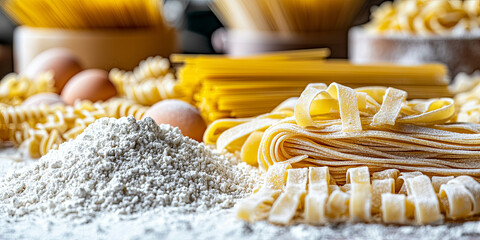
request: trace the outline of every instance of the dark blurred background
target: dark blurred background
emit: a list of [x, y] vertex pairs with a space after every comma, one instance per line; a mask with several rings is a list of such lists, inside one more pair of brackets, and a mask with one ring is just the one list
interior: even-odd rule
[[[180, 51], [184, 53], [203, 54], [220, 53], [215, 51], [212, 45], [212, 35], [218, 29], [223, 27], [221, 23], [208, 6], [210, 0], [164, 0], [164, 15], [167, 21], [178, 30]], [[5, 74], [13, 71], [12, 45], [14, 25], [4, 13], [0, 9], [0, 76], [4, 76]], [[371, 7], [380, 4], [387, 0], [368, 0], [356, 18], [355, 25], [365, 24], [368, 20]], [[337, 57], [347, 58], [347, 47], [345, 43], [341, 56], [337, 55]]]

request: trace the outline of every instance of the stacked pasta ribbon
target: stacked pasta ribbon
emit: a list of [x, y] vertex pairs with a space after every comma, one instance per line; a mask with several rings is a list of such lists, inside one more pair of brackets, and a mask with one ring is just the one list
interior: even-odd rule
[[334, 83], [327, 87], [325, 84], [311, 84], [306, 88], [298, 99], [292, 99], [281, 105], [271, 113], [262, 115], [251, 119], [219, 120], [210, 125], [205, 134], [205, 143], [215, 143], [218, 150], [242, 151], [242, 157], [248, 162], [257, 162], [263, 168], [267, 169], [275, 163], [282, 162], [297, 156], [307, 155], [307, 158], [293, 164], [293, 167], [328, 166], [333, 178], [340, 182], [345, 182], [348, 169], [357, 166], [368, 166], [372, 173], [392, 168], [402, 171], [420, 171], [429, 176], [452, 176], [467, 175], [478, 179], [480, 175], [480, 125], [467, 123], [446, 123], [456, 114], [453, 100], [449, 98], [406, 101], [407, 95], [404, 91], [392, 88], [376, 87], [353, 89]]
[[346, 174], [347, 183], [339, 186], [331, 176], [328, 167], [313, 167], [292, 169], [290, 164], [306, 158], [308, 156], [299, 156], [289, 160], [289, 163], [277, 163], [270, 167], [265, 177], [264, 184], [250, 196], [237, 204], [236, 209], [238, 217], [247, 221], [267, 220], [272, 223], [285, 225], [297, 221], [316, 225], [331, 222], [378, 222], [400, 224], [432, 224], [441, 223], [445, 218], [454, 220], [463, 219], [480, 214], [480, 184], [471, 177], [467, 176], [449, 177], [435, 176], [430, 178], [420, 172], [407, 172], [401, 173], [396, 169], [389, 169], [371, 174], [368, 167], [362, 167], [350, 168]]

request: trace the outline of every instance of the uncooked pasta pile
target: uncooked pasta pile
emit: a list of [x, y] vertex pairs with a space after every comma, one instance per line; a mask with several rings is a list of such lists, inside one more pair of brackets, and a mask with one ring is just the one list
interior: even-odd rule
[[370, 64], [358, 65], [347, 61], [335, 60], [325, 60], [329, 52], [323, 49], [316, 50], [301, 50], [280, 52], [243, 58], [232, 58], [223, 56], [181, 55], [171, 55], [172, 62], [185, 64], [177, 71], [179, 85], [190, 99], [200, 110], [205, 120], [209, 122], [222, 118], [233, 117], [238, 118], [251, 117], [270, 111], [287, 98], [298, 96], [309, 83], [327, 83], [337, 82], [350, 87], [360, 87], [376, 85], [383, 85], [387, 80], [391, 86], [407, 91], [410, 98], [450, 97], [448, 90], [448, 83], [445, 66], [440, 64], [427, 64], [412, 66], [403, 66], [388, 64]]
[[109, 76], [120, 95], [138, 103], [144, 105], [152, 105], [162, 100], [174, 98], [177, 99], [184, 99], [184, 94], [178, 85], [169, 63], [168, 59], [158, 56], [154, 57], [150, 57], [140, 62], [138, 66], [132, 71], [127, 71], [116, 69], [117, 68], [111, 70]]
[[213, 123], [206, 132], [204, 141], [208, 143], [215, 143], [219, 150], [239, 151], [246, 162], [256, 162], [263, 168], [267, 169], [275, 163], [284, 162], [294, 157], [306, 155], [305, 159], [292, 163], [293, 167], [328, 166], [332, 177], [339, 182], [346, 182], [346, 174], [349, 168], [367, 165], [372, 173], [392, 168], [407, 172], [419, 171], [429, 176], [451, 176], [468, 175], [476, 178], [480, 177], [480, 164], [477, 160], [480, 156], [480, 125], [465, 123], [447, 123], [455, 114], [454, 101], [449, 98], [406, 101], [407, 93], [393, 88], [373, 87], [353, 89], [335, 83], [328, 86], [321, 84], [311, 84], [306, 88], [298, 99], [292, 99], [284, 103], [271, 113], [262, 115], [251, 119], [220, 120]]
[[30, 79], [24, 76], [17, 74], [13, 73], [9, 74], [3, 78], [0, 82], [0, 105], [18, 105], [20, 104], [29, 97], [34, 95], [38, 93], [49, 92], [55, 92], [53, 74], [52, 72], [45, 72], [38, 77], [38, 79]]
[[459, 31], [463, 33], [479, 29], [480, 25], [480, 0], [467, 0], [463, 1], [453, 0], [397, 0], [393, 2], [386, 2], [372, 12], [372, 21], [367, 25], [367, 29], [376, 33], [400, 33], [426, 35], [439, 34], [449, 34], [455, 31]]
[[126, 99], [122, 98], [114, 98], [104, 102], [77, 101], [73, 106], [67, 106], [62, 104], [34, 106], [0, 106], [0, 140], [13, 142], [18, 146], [21, 152], [29, 157], [36, 158], [41, 157], [53, 149], [57, 149], [60, 144], [76, 137], [87, 127], [98, 119], [104, 117], [112, 117], [117, 118], [129, 116], [133, 116], [137, 119], [141, 119], [148, 108]]
[[[329, 167], [312, 167], [291, 169], [290, 163], [278, 163], [269, 168], [264, 184], [257, 192], [236, 205], [237, 217], [249, 221], [267, 220], [272, 223], [285, 225], [295, 221], [299, 221], [317, 225], [329, 222], [342, 222], [346, 221], [355, 222], [379, 222], [399, 224], [431, 224], [442, 223], [444, 219], [462, 219], [480, 214], [480, 183], [468, 176], [428, 177], [420, 172], [406, 172], [400, 173], [396, 168], [373, 173], [370, 178], [369, 167], [362, 167], [350, 168], [347, 172], [347, 184], [339, 185], [330, 177]], [[305, 156], [290, 160], [294, 162], [306, 157]]]

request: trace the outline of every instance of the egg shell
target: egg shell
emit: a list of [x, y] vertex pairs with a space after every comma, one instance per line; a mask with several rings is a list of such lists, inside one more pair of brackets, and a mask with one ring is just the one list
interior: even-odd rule
[[173, 126], [177, 127], [181, 130], [182, 134], [191, 138], [199, 142], [201, 142], [203, 138], [203, 135], [206, 129], [206, 124], [202, 117], [200, 113], [196, 108], [189, 104], [183, 101], [179, 100], [169, 99], [171, 100], [164, 100], [157, 103], [150, 107], [145, 114], [144, 117], [150, 117], [158, 124], [169, 124]]
[[64, 103], [59, 95], [55, 93], [41, 93], [28, 97], [23, 103], [22, 101], [22, 106], [26, 106], [31, 107], [39, 106], [45, 104], [45, 105], [49, 105], [64, 104]]
[[77, 100], [89, 100], [93, 102], [103, 100], [103, 101], [115, 96], [116, 96], [117, 92], [115, 87], [109, 79], [107, 71], [99, 69], [89, 69], [81, 72], [71, 78], [66, 85], [61, 94], [61, 99], [67, 104], [71, 105]]
[[83, 70], [83, 69], [79, 60], [71, 50], [64, 48], [53, 48], [45, 51], [36, 56], [29, 64], [23, 74], [28, 78], [35, 79], [41, 74], [48, 71], [52, 71], [55, 84], [54, 85], [57, 93], [60, 93], [68, 81], [75, 75]]

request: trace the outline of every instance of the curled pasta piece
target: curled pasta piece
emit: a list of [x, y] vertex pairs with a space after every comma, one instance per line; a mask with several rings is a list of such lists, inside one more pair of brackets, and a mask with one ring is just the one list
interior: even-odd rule
[[271, 167], [266, 173], [263, 186], [256, 192], [247, 198], [241, 201], [236, 205], [236, 209], [237, 217], [244, 220], [252, 222], [267, 218], [273, 203], [277, 198], [284, 187], [286, 180], [287, 176], [286, 171], [291, 168], [290, 164], [280, 163], [282, 164], [277, 164]]
[[323, 84], [310, 84], [300, 96], [295, 107], [295, 117], [298, 124], [303, 127], [314, 126], [318, 126], [313, 120], [311, 116], [311, 106], [317, 96], [321, 95], [321, 101], [328, 102], [327, 104], [318, 104], [322, 108], [312, 110], [315, 115], [317, 111], [324, 112], [329, 104], [338, 104], [339, 106], [340, 117], [342, 122], [343, 131], [361, 131], [362, 129], [359, 112], [358, 109], [357, 96], [356, 92], [352, 89], [339, 84], [333, 83], [328, 88]]
[[437, 196], [434, 190], [430, 180], [427, 176], [423, 175], [422, 175], [406, 179], [407, 188], [410, 194], [413, 198], [415, 206], [415, 219], [418, 224], [429, 224], [441, 222], [443, 220], [443, 216], [440, 212], [440, 208]]
[[323, 224], [327, 222], [325, 206], [328, 198], [329, 190], [328, 185], [330, 181], [330, 175], [327, 167], [309, 167], [309, 174], [308, 193], [305, 198], [305, 204], [304, 213], [305, 221], [311, 224]]
[[344, 192], [339, 189], [335, 189], [329, 196], [326, 206], [327, 215], [331, 220], [336, 221], [342, 221], [346, 219], [349, 213], [350, 195], [350, 194]]
[[263, 131], [258, 131], [251, 133], [249, 137], [246, 140], [241, 149], [241, 156], [240, 154], [242, 161], [243, 161], [251, 165], [256, 166], [258, 165], [258, 159], [257, 161], [258, 152], [262, 136], [263, 136]]
[[382, 219], [384, 223], [403, 224], [407, 223], [406, 202], [406, 195], [402, 194], [382, 193], [381, 196], [381, 205]]
[[408, 188], [410, 186], [406, 184], [406, 179], [412, 178], [414, 177], [424, 175], [420, 172], [416, 171], [414, 172], [404, 172], [399, 174], [401, 175], [397, 178], [396, 185], [396, 192], [403, 194], [410, 195], [410, 191], [411, 192]]
[[247, 198], [241, 201], [236, 207], [237, 217], [246, 221], [252, 222], [260, 220], [267, 218], [271, 206], [276, 199], [280, 193], [280, 190], [269, 188], [261, 188], [260, 190]]
[[243, 123], [245, 123], [251, 120], [251, 118], [244, 118], [240, 119], [220, 119], [215, 121], [209, 125], [208, 126], [204, 134], [204, 136], [203, 140], [205, 144], [214, 144], [216, 143], [218, 138], [223, 132], [227, 130]]
[[455, 178], [452, 176], [433, 176], [432, 179], [432, 184], [436, 193], [439, 193], [441, 185], [448, 183], [451, 180]]
[[107, 115], [107, 116], [117, 118], [130, 116], [134, 116], [137, 120], [141, 120], [145, 113], [148, 109], [148, 107], [138, 104], [133, 101], [127, 99], [121, 98], [115, 98], [107, 101], [101, 104], [103, 108], [104, 108]]
[[372, 183], [372, 194], [371, 211], [373, 214], [378, 213], [380, 212], [380, 208], [382, 203], [382, 195], [386, 193], [395, 193], [395, 182], [393, 178], [389, 178], [387, 179], [377, 180], [373, 180]]
[[386, 170], [372, 173], [372, 181], [375, 180], [393, 179], [396, 181], [400, 173], [401, 172], [397, 169], [388, 169]]
[[371, 207], [372, 191], [370, 181], [370, 175], [368, 167], [362, 167], [358, 168], [352, 168], [348, 169], [347, 174], [347, 182], [351, 182], [351, 196], [349, 205], [350, 217], [350, 221], [365, 221], [367, 222], [371, 220]]
[[473, 210], [472, 214], [475, 215], [480, 213], [480, 184], [476, 180], [469, 176], [459, 176], [449, 181], [448, 184], [460, 184], [464, 186], [465, 186], [465, 188], [469, 190], [473, 198], [472, 203], [473, 201]]
[[464, 185], [458, 184], [452, 183], [454, 184], [444, 184], [440, 187], [439, 196], [442, 203], [446, 211], [447, 218], [455, 219], [464, 218], [472, 215], [473, 211], [473, 197], [470, 192], [466, 189]]
[[295, 214], [297, 210], [301, 205], [301, 201], [306, 192], [307, 177], [308, 173], [308, 169], [304, 168], [298, 169], [289, 169], [285, 189], [284, 191], [273, 204], [268, 219], [270, 222], [283, 225], [287, 224], [291, 221]]
[[241, 141], [241, 143], [233, 149], [239, 149], [243, 143], [243, 139], [254, 131], [258, 131], [263, 130], [267, 128], [273, 124], [279, 121], [278, 119], [263, 118], [259, 118], [236, 126], [227, 130], [220, 135], [217, 140], [217, 150], [221, 151], [222, 150], [226, 149], [232, 145], [234, 145], [235, 141]]

